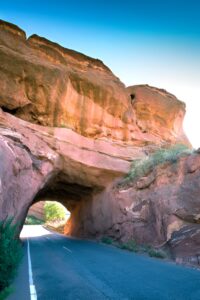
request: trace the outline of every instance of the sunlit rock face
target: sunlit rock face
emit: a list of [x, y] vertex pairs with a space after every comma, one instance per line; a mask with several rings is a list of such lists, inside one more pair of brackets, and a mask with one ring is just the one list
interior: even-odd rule
[[26, 216], [34, 217], [40, 220], [45, 221], [45, 214], [44, 207], [45, 203], [44, 201], [40, 201], [36, 203], [31, 206], [28, 212], [28, 215]]
[[98, 238], [106, 234], [120, 240], [135, 239], [139, 242], [158, 245], [168, 242], [174, 253], [178, 253], [173, 234], [178, 230], [181, 235], [189, 215], [192, 225], [196, 221], [199, 211], [199, 185], [198, 181], [199, 167], [199, 154], [192, 155], [175, 164], [159, 168], [137, 183], [122, 188], [118, 186], [119, 181], [128, 173], [133, 159], [144, 158], [157, 148], [179, 143], [190, 145], [182, 130], [182, 123], [185, 112], [185, 105], [166, 91], [147, 86], [136, 86], [125, 88], [124, 84], [100, 61], [60, 46], [43, 38], [34, 35], [26, 39], [25, 32], [14, 25], [0, 21], [0, 193], [0, 220], [14, 215], [15, 220], [23, 223], [30, 205], [41, 200], [56, 200], [64, 204], [72, 214], [66, 228], [66, 234]]
[[143, 133], [145, 133], [148, 138], [148, 134], [152, 134], [158, 139], [158, 143], [162, 137], [164, 143], [166, 140], [170, 143], [174, 142], [188, 144], [188, 140], [184, 134], [182, 124], [185, 113], [185, 103], [180, 101], [173, 95], [167, 92], [166, 90], [160, 89], [146, 85], [139, 85], [126, 88], [131, 98], [133, 108], [135, 113], [137, 125]]
[[184, 104], [168, 93], [145, 86], [137, 86], [126, 89], [124, 85], [100, 60], [91, 58], [83, 54], [62, 47], [36, 35], [30, 36], [27, 40], [25, 33], [19, 27], [0, 21], [0, 76], [1, 80], [0, 99], [0, 104], [5, 110], [26, 121], [43, 126], [69, 128], [84, 136], [95, 138], [107, 138], [142, 146], [147, 144], [165, 142], [174, 143], [178, 140], [182, 142], [187, 142], [182, 130], [182, 123], [185, 111]]

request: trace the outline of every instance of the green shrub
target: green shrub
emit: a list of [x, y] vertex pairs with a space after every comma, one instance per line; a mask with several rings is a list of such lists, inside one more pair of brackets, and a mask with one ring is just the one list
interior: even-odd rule
[[150, 249], [149, 248], [148, 253], [150, 257], [154, 257], [163, 259], [166, 258], [166, 254], [161, 250], [157, 250], [152, 248], [153, 249]]
[[156, 249], [149, 245], [139, 245], [133, 240], [129, 240], [129, 241], [125, 243], [121, 243], [117, 245], [119, 248], [134, 252], [146, 253], [151, 257], [159, 258], [163, 259], [167, 257], [167, 254], [163, 251], [160, 249]]
[[40, 225], [45, 223], [43, 221], [39, 219], [34, 216], [28, 215], [30, 216], [27, 216], [25, 221], [25, 225]]
[[186, 155], [192, 152], [193, 151], [186, 146], [184, 145], [178, 144], [168, 149], [160, 149], [154, 152], [153, 154], [146, 158], [138, 160], [134, 160], [130, 171], [125, 180], [126, 181], [127, 181], [138, 178], [148, 175], [149, 172], [152, 171], [154, 167], [160, 164], [167, 162], [171, 162], [173, 163], [177, 161], [180, 156]]
[[134, 252], [138, 252], [139, 248], [138, 250], [138, 246], [134, 240], [130, 240], [126, 243], [124, 243], [120, 244], [120, 248], [123, 249], [124, 249]]
[[17, 267], [20, 261], [22, 254], [21, 246], [18, 238], [16, 237], [17, 233], [18, 227], [16, 224], [12, 224], [12, 218], [0, 222], [0, 287], [1, 297], [3, 297], [2, 295], [7, 293], [9, 289], [5, 290], [7, 288], [8, 288], [16, 273]]
[[105, 236], [103, 238], [102, 236], [101, 242], [105, 243], [106, 244], [112, 244], [113, 242], [112, 238]]
[[45, 218], [46, 222], [51, 221], [64, 220], [66, 215], [66, 211], [62, 204], [61, 204], [57, 202], [46, 201], [44, 206]]
[[0, 300], [4, 300], [7, 299], [8, 296], [13, 292], [13, 288], [12, 287], [8, 287], [6, 288], [1, 292], [0, 293]]
[[152, 246], [144, 244], [145, 245], [141, 245], [141, 249], [143, 252], [147, 252], [148, 253], [152, 248]]

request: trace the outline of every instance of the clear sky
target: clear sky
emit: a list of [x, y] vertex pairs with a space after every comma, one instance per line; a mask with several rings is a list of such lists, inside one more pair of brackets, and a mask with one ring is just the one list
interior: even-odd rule
[[1, 1], [0, 10], [0, 18], [16, 24], [26, 31], [28, 36], [35, 33], [59, 43], [64, 46], [81, 52], [104, 61], [121, 80], [127, 85], [141, 84], [146, 83], [157, 87], [164, 88], [173, 93], [187, 104], [187, 112], [184, 126], [186, 132], [194, 147], [200, 146], [200, 135], [197, 130], [200, 126], [200, 0], [97, 0], [75, 0], [65, 1], [37, 0], [31, 1], [23, 0]]

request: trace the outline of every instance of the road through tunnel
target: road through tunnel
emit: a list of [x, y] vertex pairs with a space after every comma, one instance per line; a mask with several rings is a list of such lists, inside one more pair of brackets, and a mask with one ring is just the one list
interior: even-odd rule
[[92, 218], [91, 213], [93, 198], [94, 196], [99, 194], [103, 190], [98, 187], [82, 185], [78, 183], [70, 182], [66, 175], [62, 173], [59, 173], [48, 181], [37, 193], [28, 208], [25, 218], [26, 219], [30, 209], [33, 205], [42, 201], [55, 201], [61, 204], [70, 212], [70, 216], [66, 222], [64, 228], [64, 234], [71, 236], [83, 237], [88, 235], [88, 229], [85, 228], [87, 218]]

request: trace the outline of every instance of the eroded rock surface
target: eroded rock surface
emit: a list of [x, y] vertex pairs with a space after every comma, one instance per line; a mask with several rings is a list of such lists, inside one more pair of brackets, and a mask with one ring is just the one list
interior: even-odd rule
[[132, 100], [132, 105], [135, 113], [137, 126], [139, 127], [142, 132], [148, 135], [150, 133], [158, 137], [159, 140], [161, 133], [163, 141], [167, 141], [172, 142], [173, 140], [177, 143], [189, 143], [183, 131], [182, 123], [185, 113], [185, 103], [180, 101], [173, 95], [167, 92], [166, 90], [160, 89], [146, 85], [139, 85], [127, 88], [128, 91]]
[[[70, 230], [75, 234], [80, 236], [86, 233], [93, 237], [109, 236], [120, 241], [126, 242], [133, 239], [139, 244], [150, 245], [158, 248], [164, 246], [169, 249], [173, 258], [176, 258], [177, 262], [191, 263], [200, 265], [200, 204], [200, 167], [199, 163], [200, 159], [200, 153], [196, 152], [182, 157], [176, 162], [172, 163], [165, 163], [157, 167], [145, 177], [139, 178], [126, 183], [117, 182], [108, 187], [100, 196], [95, 197], [86, 205], [76, 207], [75, 212], [72, 217]], [[84, 226], [76, 227], [79, 219]], [[196, 168], [190, 169], [191, 165], [196, 165]], [[89, 207], [93, 207], [92, 213]]]
[[[200, 163], [200, 156], [198, 152], [180, 159], [177, 163], [161, 165], [148, 175], [124, 186], [118, 184], [129, 171], [132, 160], [145, 157], [158, 148], [180, 143], [191, 146], [183, 132], [182, 125], [186, 106], [174, 96], [165, 91], [145, 85], [126, 88], [101, 61], [62, 47], [41, 37], [34, 35], [27, 39], [24, 31], [14, 25], [0, 21], [0, 197], [0, 220], [14, 215], [15, 220], [23, 223], [30, 205], [40, 200], [57, 200], [64, 204], [71, 212], [71, 217], [66, 227], [66, 233], [77, 236], [98, 237], [108, 235], [119, 240], [134, 239], [138, 242], [158, 246], [167, 244], [175, 257], [194, 257], [198, 251], [200, 209], [199, 203], [200, 185], [199, 181]], [[186, 243], [190, 245], [186, 250]]]
[[[16, 116], [29, 122], [45, 126], [70, 128], [82, 135], [93, 138], [103, 137], [142, 146], [148, 144], [164, 142], [174, 143], [178, 141], [185, 142], [186, 138], [182, 131], [182, 123], [185, 111], [185, 105], [173, 96], [145, 86], [126, 89], [124, 85], [101, 61], [62, 47], [36, 35], [30, 36], [27, 40], [25, 33], [17, 27], [1, 21], [0, 26], [0, 76], [1, 80], [0, 99], [0, 104], [3, 109], [12, 113]], [[144, 124], [144, 117], [140, 111], [144, 106], [150, 110], [148, 126]], [[134, 91], [135, 96], [134, 103], [131, 96]], [[157, 128], [162, 122], [162, 131]], [[159, 107], [159, 114], [155, 113]]]

